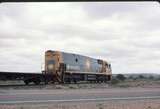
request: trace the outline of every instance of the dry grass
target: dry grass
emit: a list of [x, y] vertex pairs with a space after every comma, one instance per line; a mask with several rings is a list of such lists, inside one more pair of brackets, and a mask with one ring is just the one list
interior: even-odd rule
[[160, 100], [158, 99], [156, 100], [142, 100], [126, 101], [113, 101], [97, 102], [89, 102], [73, 103], [67, 103], [51, 104], [38, 104], [26, 105], [28, 104], [20, 105], [0, 105], [0, 109], [160, 109]]
[[159, 87], [160, 89], [160, 81], [156, 80], [126, 80], [128, 81], [123, 81], [118, 83], [114, 85], [111, 85], [112, 88], [112, 86], [115, 87]]

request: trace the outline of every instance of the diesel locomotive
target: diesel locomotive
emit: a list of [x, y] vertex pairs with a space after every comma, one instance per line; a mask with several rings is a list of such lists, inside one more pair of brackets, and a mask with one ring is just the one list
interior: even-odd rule
[[81, 81], [100, 82], [106, 82], [111, 80], [112, 71], [111, 69], [111, 65], [109, 62], [99, 59], [95, 59], [90, 57], [72, 53], [69, 53], [58, 51], [49, 50], [45, 52], [45, 71], [42, 73], [45, 75], [45, 79], [46, 83], [50, 81], [54, 82], [63, 83], [69, 83], [73, 82], [75, 83]]

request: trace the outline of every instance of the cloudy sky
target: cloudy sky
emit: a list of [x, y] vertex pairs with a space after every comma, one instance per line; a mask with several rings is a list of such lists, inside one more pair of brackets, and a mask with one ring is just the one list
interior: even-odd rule
[[160, 73], [160, 4], [157, 2], [74, 2], [58, 2], [48, 3], [1, 3], [0, 6], [0, 71], [12, 71], [35, 72], [40, 72], [42, 67], [44, 63], [44, 52], [49, 49], [75, 53], [86, 55], [95, 58], [100, 58], [109, 61], [112, 65], [112, 69], [113, 73]]

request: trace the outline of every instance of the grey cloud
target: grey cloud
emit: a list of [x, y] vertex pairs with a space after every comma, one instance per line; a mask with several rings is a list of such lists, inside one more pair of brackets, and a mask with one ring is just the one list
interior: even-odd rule
[[[72, 39], [74, 37], [78, 37], [83, 38], [89, 40], [98, 40], [96, 41], [101, 40], [109, 40], [116, 39], [119, 34], [115, 33], [105, 30], [98, 30], [90, 28], [83, 26], [72, 25], [56, 24], [57, 25], [50, 26], [43, 29], [41, 30], [44, 31], [49, 34], [53, 36], [52, 37], [62, 40], [65, 38], [65, 39], [69, 38]], [[65, 33], [65, 37], [63, 36]]]
[[26, 4], [20, 3], [21, 4], [11, 3], [1, 3], [0, 8], [1, 12], [0, 10], [0, 17], [4, 17], [2, 16], [14, 18], [16, 19], [16, 18], [20, 19], [18, 18], [24, 13], [25, 15], [24, 11], [26, 10], [25, 5]]
[[137, 11], [139, 11], [144, 8], [151, 5], [149, 4], [151, 3], [144, 3], [146, 2], [140, 3], [136, 3], [122, 2], [124, 3], [118, 2], [111, 2], [103, 3], [105, 2], [101, 2], [97, 3], [85, 3], [83, 6], [84, 10], [88, 13], [88, 15], [92, 17], [99, 18], [109, 17], [115, 14], [124, 14], [130, 12], [128, 13], [133, 13]]
[[[79, 11], [74, 12], [81, 12], [85, 13], [80, 16], [74, 18], [72, 15], [73, 21], [67, 16], [72, 16], [70, 15], [74, 13], [67, 13], [71, 11], [59, 8], [58, 7], [59, 11], [58, 15], [50, 13], [51, 14], [43, 13], [49, 11], [44, 11], [41, 13], [41, 9], [35, 8], [33, 13], [32, 10], [33, 6], [27, 5], [9, 4], [11, 5], [5, 4], [1, 5], [0, 10], [0, 24], [4, 26], [0, 27], [0, 70], [5, 70], [14, 71], [18, 70], [25, 71], [41, 71], [41, 64], [44, 63], [44, 51], [50, 49], [76, 53], [96, 58], [104, 59], [111, 62], [113, 68], [113, 73], [142, 72], [152, 71], [158, 73], [160, 69], [157, 67], [160, 63], [158, 62], [160, 58], [159, 53], [159, 43], [160, 39], [158, 38], [159, 34], [159, 25], [158, 20], [160, 16], [159, 11], [154, 11], [157, 7], [157, 5], [145, 3], [108, 3], [76, 3], [75, 6], [73, 2], [70, 6], [78, 7]], [[64, 12], [62, 15], [67, 15], [62, 19], [55, 19], [62, 14], [60, 12]], [[153, 11], [157, 14], [151, 16], [151, 12]], [[104, 21], [109, 21], [109, 23], [101, 24]], [[144, 14], [151, 9], [153, 9], [148, 14]], [[116, 19], [112, 16], [119, 15]], [[52, 9], [54, 2], [53, 5], [48, 9], [56, 10]], [[146, 65], [148, 68], [144, 69]], [[44, 14], [45, 18], [41, 15]], [[156, 6], [154, 9], [152, 6]], [[83, 15], [82, 19], [80, 17]], [[153, 36], [153, 38], [149, 37]]]
[[119, 20], [119, 22], [122, 22], [122, 19], [127, 20], [128, 18], [130, 22], [134, 23], [135, 24], [128, 27], [126, 28], [129, 30], [131, 30], [136, 32], [138, 30], [143, 32], [150, 31], [159, 30], [160, 26], [159, 22], [160, 16], [160, 11], [158, 11], [160, 8], [159, 3], [155, 2], [139, 2], [135, 3], [123, 2], [125, 3], [117, 2], [113, 2], [115, 3], [110, 2], [106, 3], [101, 2], [99, 3], [85, 3], [83, 6], [83, 7], [85, 11], [88, 15], [90, 17], [93, 19], [103, 19], [112, 18], [115, 14]]

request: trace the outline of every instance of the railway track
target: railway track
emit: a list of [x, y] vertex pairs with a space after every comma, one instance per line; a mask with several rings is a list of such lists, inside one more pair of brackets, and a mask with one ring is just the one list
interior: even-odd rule
[[63, 88], [61, 89], [66, 88], [70, 88], [68, 89], [72, 88], [70, 89], [75, 88], [80, 88], [84, 89], [91, 88], [101, 88], [108, 87], [108, 83], [96, 83], [82, 82], [83, 83], [78, 83], [74, 84], [76, 83], [64, 84], [51, 84], [53, 83], [47, 84], [45, 85], [44, 83], [38, 84], [40, 85], [31, 84], [27, 85], [23, 84], [2, 84], [0, 85], [0, 89], [6, 89], [10, 88], [17, 89], [32, 89], [30, 88], [35, 89], [39, 89], [46, 88], [57, 89], [61, 88], [59, 89]]
[[32, 84], [27, 85], [23, 84], [9, 84], [7, 85], [0, 85], [0, 89], [11, 88], [22, 88], [20, 89], [27, 88], [33, 88], [44, 87], [46, 85], [42, 84], [38, 85]]

